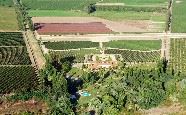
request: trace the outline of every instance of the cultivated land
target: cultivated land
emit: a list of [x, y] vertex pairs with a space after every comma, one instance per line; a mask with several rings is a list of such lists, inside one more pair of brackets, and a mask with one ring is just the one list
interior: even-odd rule
[[185, 15], [186, 8], [186, 1], [184, 0], [174, 0], [173, 8], [173, 12], [172, 27], [172, 32], [179, 33], [185, 33], [186, 31], [186, 23], [185, 19], [186, 21], [186, 13]]
[[164, 30], [164, 26], [162, 26], [162, 24], [165, 25], [165, 23], [157, 23], [152, 21], [146, 20], [132, 20], [116, 21], [112, 21], [96, 17], [33, 17], [32, 19], [34, 23], [82, 23], [99, 22], [103, 22], [101, 23], [106, 24], [106, 26], [114, 32], [149, 32], [154, 31], [163, 32]]
[[161, 49], [161, 40], [151, 40], [153, 41], [145, 40], [144, 41], [142, 40], [137, 41], [139, 40], [134, 41], [136, 40], [120, 41], [120, 40], [118, 41], [114, 41], [106, 42], [104, 43], [104, 47], [109, 47], [113, 48], [126, 49], [137, 50], [146, 51], [153, 50], [157, 50]]
[[2, 83], [0, 86], [0, 93], [10, 93], [10, 92], [23, 90], [31, 88], [31, 89], [37, 87], [38, 83], [38, 79], [36, 76], [35, 70], [30, 60], [29, 54], [28, 54], [26, 45], [23, 39], [23, 36], [21, 32], [1, 32], [0, 35], [0, 78], [0, 82]]
[[16, 10], [12, 7], [0, 6], [0, 31], [14, 31], [18, 30], [17, 17], [15, 11]]
[[54, 1], [46, 0], [42, 0], [44, 1], [38, 0], [22, 0], [23, 4], [24, 4], [29, 8], [36, 10], [36, 9], [39, 10], [43, 10], [41, 9], [48, 10], [46, 9], [51, 10], [56, 10], [54, 9], [63, 10], [72, 10], [70, 9], [77, 10], [82, 10], [87, 7], [90, 3], [94, 3], [98, 2], [105, 3], [123, 3], [127, 5], [165, 5], [167, 4], [167, 0], [150, 0], [152, 1], [146, 0], [137, 0], [139, 1], [133, 0], [118, 0], [120, 1], [112, 0], [81, 0], [52, 0]]
[[[182, 33], [169, 33], [171, 28], [175, 32], [184, 32], [184, 16], [185, 2], [176, 0], [174, 4], [173, 13], [169, 13], [172, 8], [169, 0], [20, 0], [1, 0], [0, 5], [11, 6], [14, 2], [16, 5], [16, 10], [18, 15], [19, 25], [23, 32], [19, 33], [15, 32], [0, 33], [0, 94], [11, 94], [0, 96], [0, 114], [43, 114], [66, 115], [73, 114], [80, 115], [84, 114], [109, 115], [118, 115], [129, 114], [133, 115], [144, 114], [156, 115], [165, 114], [177, 114], [184, 115], [186, 104], [186, 76], [185, 72], [186, 68], [186, 34]], [[31, 16], [34, 23], [34, 28], [32, 28], [32, 23], [28, 16]], [[91, 13], [95, 7], [96, 11]], [[96, 3], [95, 6], [89, 3]], [[173, 14], [173, 21], [171, 16]]]

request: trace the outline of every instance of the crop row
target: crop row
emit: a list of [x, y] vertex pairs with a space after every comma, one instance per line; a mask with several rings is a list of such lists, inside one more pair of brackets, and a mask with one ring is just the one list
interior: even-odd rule
[[186, 44], [186, 40], [184, 39], [171, 39], [171, 43], [170, 56], [170, 69], [174, 69], [176, 71], [180, 71], [185, 72], [186, 70], [186, 46], [185, 48]]
[[125, 62], [155, 62], [160, 59], [160, 51], [152, 51], [144, 52], [138, 51], [126, 50], [112, 49], [109, 49], [105, 50], [105, 53], [108, 54], [121, 54]]
[[36, 88], [38, 84], [38, 79], [36, 75], [33, 67], [31, 66], [14, 66], [16, 67], [8, 66], [0, 66], [0, 93], [8, 93], [13, 91], [17, 91], [29, 89]]
[[84, 41], [67, 41], [63, 42], [45, 42], [44, 44], [46, 48], [56, 50], [60, 50], [73, 49], [84, 48], [99, 47], [99, 43], [98, 42]]
[[0, 32], [0, 46], [25, 46], [25, 42], [24, 42], [22, 33], [16, 32]]
[[27, 51], [26, 47], [0, 47], [0, 65], [30, 65], [31, 63], [29, 56], [27, 52]]

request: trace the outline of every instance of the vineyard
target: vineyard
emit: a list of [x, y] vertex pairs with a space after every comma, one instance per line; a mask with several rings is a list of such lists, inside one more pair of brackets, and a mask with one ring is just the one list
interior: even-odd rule
[[105, 48], [106, 47], [116, 48], [123, 49], [138, 50], [146, 51], [153, 50], [157, 50], [161, 49], [161, 40], [122, 40], [118, 41], [114, 41], [106, 42], [103, 44]]
[[30, 59], [28, 55], [26, 47], [0, 47], [0, 65], [30, 65], [31, 63]]
[[1, 32], [0, 35], [0, 46], [25, 46], [25, 43], [23, 39], [22, 33], [16, 32]]
[[38, 78], [37, 78], [33, 67], [31, 66], [13, 66], [15, 67], [7, 66], [0, 66], [0, 84], [1, 82], [0, 89], [0, 93], [8, 93], [12, 91], [18, 91], [30, 88], [30, 87], [35, 88], [38, 84]]
[[65, 41], [63, 42], [44, 42], [44, 44], [47, 49], [60, 50], [72, 49], [85, 48], [99, 47], [99, 43], [97, 42], [83, 41]]
[[31, 66], [32, 63], [28, 54], [26, 45], [24, 41], [22, 33], [18, 32], [0, 32], [0, 84], [0, 94], [3, 93], [9, 93], [13, 91], [18, 91], [30, 88], [34, 88], [38, 85], [37, 81], [38, 82], [34, 67]]
[[0, 65], [30, 65], [31, 63], [29, 56], [28, 57], [27, 49], [24, 42], [22, 33], [14, 32], [16, 33], [10, 32], [1, 32], [0, 35]]
[[62, 58], [66, 58], [71, 59], [76, 63], [83, 63], [84, 61], [84, 56], [90, 54], [100, 54], [100, 50], [96, 49], [80, 49], [78, 50], [74, 50], [60, 51], [51, 51], [50, 53], [51, 57], [55, 57], [56, 56]]
[[182, 38], [184, 39], [171, 39], [171, 43], [170, 56], [170, 64], [169, 62], [170, 66], [169, 64], [170, 69], [174, 69], [176, 71], [180, 71], [185, 72], [186, 70], [186, 39]]
[[105, 50], [105, 53], [108, 54], [121, 54], [125, 62], [155, 62], [159, 60], [160, 58], [160, 51], [143, 51], [145, 52], [141, 51], [136, 51], [128, 50], [112, 49], [109, 49]]

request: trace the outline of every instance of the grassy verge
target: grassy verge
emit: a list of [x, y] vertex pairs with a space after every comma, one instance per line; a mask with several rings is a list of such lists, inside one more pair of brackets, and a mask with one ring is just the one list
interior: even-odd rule
[[15, 9], [12, 7], [8, 7], [0, 6], [0, 30], [7, 31], [13, 31], [18, 30], [18, 26], [16, 16]]

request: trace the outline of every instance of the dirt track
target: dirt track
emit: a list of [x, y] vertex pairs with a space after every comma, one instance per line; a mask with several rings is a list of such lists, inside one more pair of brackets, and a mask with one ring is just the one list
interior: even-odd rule
[[127, 20], [118, 22], [117, 22], [104, 19], [103, 19], [96, 17], [33, 17], [32, 19], [34, 23], [82, 23], [97, 22], [101, 22], [107, 25], [107, 27], [111, 29], [112, 31], [119, 32], [145, 32], [150, 31], [149, 26], [151, 22], [149, 21], [144, 20], [146, 21]]

